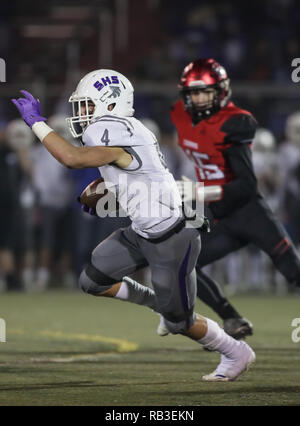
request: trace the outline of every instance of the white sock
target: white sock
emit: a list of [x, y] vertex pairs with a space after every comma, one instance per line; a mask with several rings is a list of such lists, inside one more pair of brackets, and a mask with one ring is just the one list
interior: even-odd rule
[[207, 332], [205, 336], [201, 339], [198, 342], [208, 349], [218, 352], [228, 357], [232, 356], [235, 349], [239, 344], [239, 342], [227, 334], [215, 321], [205, 318], [207, 322]]
[[126, 282], [122, 281], [121, 285], [116, 295], [115, 296], [116, 299], [124, 300], [128, 300], [129, 294], [128, 286], [127, 286]]
[[140, 284], [136, 281], [128, 277], [124, 277], [118, 292], [114, 297], [119, 300], [128, 301], [137, 304], [147, 306], [152, 309], [156, 311], [156, 306], [155, 293], [151, 288], [144, 286]]

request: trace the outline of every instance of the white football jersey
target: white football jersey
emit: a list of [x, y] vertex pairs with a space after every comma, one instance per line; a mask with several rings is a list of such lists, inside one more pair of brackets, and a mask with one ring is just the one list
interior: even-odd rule
[[88, 126], [82, 137], [83, 144], [90, 146], [121, 147], [129, 153], [133, 159], [130, 165], [124, 170], [113, 164], [98, 167], [107, 188], [114, 191], [122, 208], [132, 221], [132, 228], [140, 235], [146, 238], [157, 237], [182, 219], [181, 199], [174, 179], [165, 164], [155, 135], [138, 120], [133, 117], [123, 117], [111, 115], [106, 115], [97, 118]]

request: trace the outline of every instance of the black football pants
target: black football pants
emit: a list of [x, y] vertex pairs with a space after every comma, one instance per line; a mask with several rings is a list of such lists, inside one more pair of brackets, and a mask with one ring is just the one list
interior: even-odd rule
[[286, 279], [290, 283], [300, 283], [300, 261], [294, 246], [291, 242], [286, 232], [263, 199], [256, 198], [227, 217], [222, 219], [215, 223], [211, 223], [211, 232], [202, 234], [202, 250], [198, 259], [196, 267], [197, 275], [197, 294], [200, 299], [208, 305], [224, 319], [231, 317], [238, 317], [239, 315], [227, 301], [218, 284], [202, 272], [201, 268], [251, 243], [258, 247], [270, 256], [276, 268]]

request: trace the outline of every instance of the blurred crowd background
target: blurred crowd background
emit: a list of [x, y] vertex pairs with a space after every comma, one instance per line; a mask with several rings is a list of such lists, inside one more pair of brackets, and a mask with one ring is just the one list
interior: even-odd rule
[[[257, 118], [259, 126], [253, 146], [253, 159], [261, 191], [288, 231], [296, 246], [300, 248], [300, 117], [299, 84], [292, 82], [292, 60], [300, 56], [300, 3], [295, 0], [255, 0], [250, 2], [194, 0], [87, 0], [34, 2], [29, 0], [0, 3], [0, 57], [6, 61], [6, 82], [0, 84], [0, 290], [41, 291], [54, 287], [76, 288], [76, 279], [94, 247], [114, 230], [129, 223], [127, 219], [99, 219], [82, 212], [76, 199], [86, 185], [100, 175], [97, 170], [69, 170], [58, 164], [35, 138], [30, 130], [20, 119], [10, 99], [18, 96], [21, 89], [27, 89], [41, 100], [43, 114], [50, 118], [47, 123], [75, 145], [66, 126], [64, 118], [70, 114], [68, 99], [81, 77], [93, 69], [112, 68], [124, 73], [134, 84], [136, 116], [156, 133], [170, 170], [178, 180], [183, 175], [194, 178], [193, 167], [177, 146], [175, 133], [167, 111], [179, 95], [177, 87], [182, 70], [187, 63], [199, 57], [213, 57], [225, 66], [231, 80], [234, 102], [239, 106], [250, 111]], [[269, 259], [250, 246], [206, 268], [229, 292], [270, 291], [281, 293], [286, 291], [286, 284], [275, 272]], [[147, 270], [141, 279], [149, 282]]]

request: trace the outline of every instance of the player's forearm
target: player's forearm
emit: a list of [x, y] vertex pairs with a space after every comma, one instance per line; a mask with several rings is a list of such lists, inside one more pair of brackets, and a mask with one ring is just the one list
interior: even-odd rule
[[65, 166], [69, 168], [79, 169], [84, 168], [99, 167], [117, 160], [123, 151], [119, 148], [89, 147], [74, 147], [72, 144], [50, 128], [44, 123], [36, 123], [32, 128], [32, 129], [48, 151], [55, 159]]
[[234, 202], [239, 200], [248, 199], [255, 194], [257, 194], [257, 180], [253, 168], [252, 160], [251, 155], [251, 151], [249, 145], [236, 145], [238, 146], [233, 146], [226, 151], [226, 159], [230, 165], [231, 169], [235, 175], [235, 179], [228, 183], [223, 186], [224, 197], [231, 198]]
[[81, 168], [80, 165], [79, 148], [72, 145], [66, 140], [53, 130], [44, 138], [42, 142], [44, 146], [53, 157], [62, 164], [67, 167], [72, 168]]
[[226, 151], [226, 158], [235, 177], [232, 181], [224, 185], [223, 186], [223, 196], [220, 201], [212, 202], [210, 206], [213, 212], [214, 216], [218, 218], [226, 216], [238, 208], [240, 208], [258, 195], [257, 182], [253, 169], [251, 158], [251, 152], [249, 146], [240, 146], [233, 146]]
[[248, 203], [252, 199], [258, 195], [258, 193], [256, 185], [252, 185], [242, 180], [236, 180], [231, 183], [226, 184], [222, 186], [223, 194], [222, 198], [218, 201], [212, 201], [210, 204], [210, 208], [212, 211], [215, 218], [221, 218], [230, 215], [234, 211], [242, 207]]
[[67, 167], [77, 169], [98, 167], [118, 161], [125, 153], [120, 147], [75, 147], [55, 132], [50, 132], [43, 140], [43, 144], [45, 147], [59, 162]]
[[257, 194], [257, 185], [255, 180], [249, 179], [235, 179], [235, 180], [223, 186], [223, 197], [229, 200], [233, 203], [244, 200], [248, 200], [253, 196]]
[[218, 185], [205, 186], [199, 182], [195, 182], [183, 175], [181, 180], [176, 181], [177, 187], [181, 196], [181, 198], [187, 202], [194, 200], [209, 202], [213, 201], [217, 201], [221, 199], [223, 195], [223, 191], [222, 186]]

